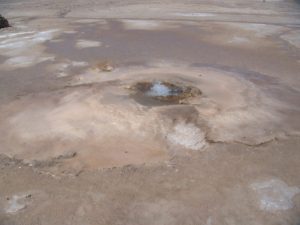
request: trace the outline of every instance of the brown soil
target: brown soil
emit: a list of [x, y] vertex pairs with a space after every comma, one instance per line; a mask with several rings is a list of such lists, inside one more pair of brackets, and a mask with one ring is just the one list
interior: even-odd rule
[[[299, 225], [300, 213], [300, 137], [300, 75], [299, 2], [290, 0], [249, 1], [239, 0], [215, 1], [204, 0], [196, 1], [168, 0], [155, 1], [119, 0], [50, 0], [0, 1], [1, 12], [13, 26], [0, 31], [0, 225], [165, 225]], [[163, 87], [153, 88], [153, 81], [160, 81]], [[81, 39], [86, 44], [84, 48], [78, 48]]]

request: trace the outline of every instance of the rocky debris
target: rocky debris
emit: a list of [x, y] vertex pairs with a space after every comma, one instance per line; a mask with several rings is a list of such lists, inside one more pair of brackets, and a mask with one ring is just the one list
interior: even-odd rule
[[0, 14], [0, 29], [8, 27], [10, 27], [8, 20]]
[[103, 72], [109, 72], [113, 71], [114, 67], [113, 67], [112, 63], [108, 62], [109, 61], [105, 61], [103, 62], [99, 62], [95, 65], [95, 69]]
[[61, 159], [69, 159], [75, 157], [77, 154], [77, 152], [74, 152], [73, 151], [60, 155], [54, 159], [60, 160]]
[[71, 151], [52, 158], [51, 159], [42, 161], [38, 160], [34, 160], [30, 163], [28, 164], [34, 167], [42, 167], [40, 168], [47, 167], [52, 167], [58, 164], [62, 161], [73, 158], [77, 156], [77, 152], [75, 152]]
[[2, 169], [6, 167], [15, 166], [24, 166], [23, 162], [21, 162], [23, 161], [15, 158], [11, 158], [5, 155], [1, 154], [0, 155], [0, 169]]

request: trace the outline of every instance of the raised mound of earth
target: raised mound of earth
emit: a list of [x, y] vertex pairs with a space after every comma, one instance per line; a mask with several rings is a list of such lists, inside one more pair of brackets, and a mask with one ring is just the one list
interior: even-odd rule
[[[203, 151], [210, 142], [238, 142], [256, 146], [282, 136], [291, 127], [287, 124], [282, 126], [279, 121], [287, 120], [297, 115], [282, 113], [287, 104], [279, 101], [268, 95], [250, 80], [245, 79], [242, 74], [204, 67], [176, 68], [169, 67], [166, 63], [165, 67], [154, 68], [136, 69], [128, 67], [109, 72], [107, 76], [101, 72], [96, 77], [94, 70], [87, 69], [86, 74], [73, 77], [69, 87], [53, 91], [42, 92], [38, 94], [24, 96], [1, 108], [0, 114], [3, 119], [0, 130], [3, 134], [0, 139], [2, 144], [1, 152], [12, 157], [23, 160], [28, 164], [39, 165], [56, 165], [57, 161], [64, 164], [63, 168], [85, 168], [89, 169], [108, 168], [133, 164], [155, 163], [167, 160], [173, 155], [187, 154], [191, 151], [199, 150]], [[156, 81], [162, 75], [166, 81]], [[122, 81], [117, 80], [121, 73], [123, 77]], [[151, 78], [154, 82], [144, 81]]]

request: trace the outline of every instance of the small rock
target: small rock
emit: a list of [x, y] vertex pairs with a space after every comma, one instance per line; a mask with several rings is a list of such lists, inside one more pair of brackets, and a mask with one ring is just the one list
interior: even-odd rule
[[10, 26], [8, 20], [0, 14], [0, 29], [5, 28]]
[[107, 64], [103, 67], [102, 71], [109, 72], [113, 70], [113, 67], [110, 65]]
[[104, 72], [111, 72], [114, 68], [109, 62], [105, 61], [106, 62], [101, 62], [97, 63], [95, 67], [97, 68], [95, 69], [97, 69]]
[[32, 196], [33, 195], [29, 194], [25, 197], [27, 198], [31, 198]]

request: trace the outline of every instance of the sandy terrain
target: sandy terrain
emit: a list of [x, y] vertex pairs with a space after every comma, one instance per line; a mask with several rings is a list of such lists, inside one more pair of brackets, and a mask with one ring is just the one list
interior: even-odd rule
[[289, 0], [244, 1], [240, 0], [218, 1], [136, 1], [50, 0], [0, 1], [0, 13], [9, 19], [12, 27], [0, 30], [0, 225], [125, 225], [296, 225], [300, 224], [300, 72], [300, 2]]

